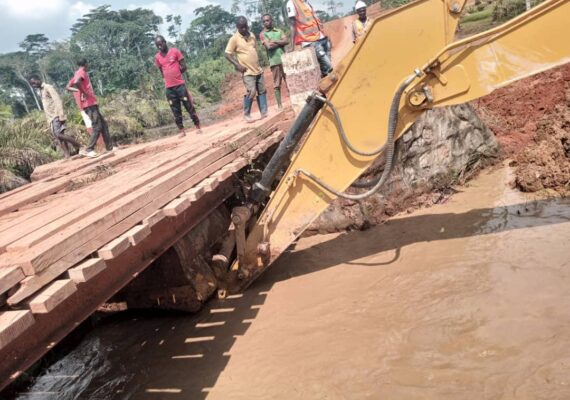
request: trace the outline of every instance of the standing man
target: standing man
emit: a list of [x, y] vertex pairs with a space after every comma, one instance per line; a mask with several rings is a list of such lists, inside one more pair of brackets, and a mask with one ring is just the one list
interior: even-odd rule
[[357, 11], [358, 18], [354, 20], [352, 24], [353, 42], [354, 44], [362, 36], [367, 32], [371, 24], [371, 20], [367, 16], [366, 2], [360, 0], [356, 2], [355, 7], [356, 13]]
[[100, 112], [91, 82], [88, 73], [89, 64], [85, 58], [80, 58], [77, 63], [78, 68], [75, 73], [71, 83], [67, 88], [71, 92], [79, 91], [81, 109], [87, 114], [92, 123], [93, 131], [86, 149], [80, 150], [79, 154], [89, 157], [94, 158], [98, 156], [94, 149], [99, 137], [102, 135], [107, 151], [115, 151], [108, 129], [108, 125], [103, 116]]
[[71, 147], [74, 147], [74, 153], [79, 152], [80, 144], [72, 137], [65, 134], [66, 126], [65, 127], [66, 117], [60, 96], [52, 85], [43, 82], [39, 76], [34, 75], [29, 78], [29, 82], [32, 87], [40, 90], [42, 102], [47, 121], [53, 135], [57, 143], [61, 148], [64, 154], [65, 158], [69, 158], [72, 154]]
[[265, 118], [268, 112], [267, 105], [266, 91], [262, 69], [259, 62], [256, 46], [256, 41], [255, 36], [249, 31], [248, 20], [243, 16], [239, 16], [236, 21], [236, 25], [237, 31], [229, 40], [225, 50], [225, 57], [235, 68], [235, 69], [243, 74], [243, 81], [246, 89], [246, 93], [243, 104], [244, 118], [247, 122], [253, 122], [250, 114], [253, 102], [257, 94], [257, 102], [261, 114], [261, 118]]
[[285, 77], [281, 58], [284, 53], [284, 48], [289, 42], [288, 37], [280, 30], [273, 26], [272, 16], [268, 14], [262, 15], [262, 21], [264, 28], [260, 33], [260, 40], [267, 50], [270, 66], [273, 77], [273, 84], [275, 96], [279, 111], [283, 110], [281, 95], [281, 85]]
[[166, 91], [166, 96], [175, 119], [175, 122], [180, 132], [180, 137], [184, 137], [186, 134], [183, 124], [183, 119], [181, 105], [182, 103], [190, 116], [197, 130], [197, 133], [201, 133], [201, 126], [189, 91], [186, 86], [183, 76], [187, 69], [184, 57], [180, 50], [176, 48], [169, 48], [164, 37], [160, 35], [155, 38], [155, 45], [159, 51], [155, 56], [155, 64], [159, 69], [164, 79]]
[[300, 46], [303, 48], [311, 46], [314, 47], [315, 51], [320, 67], [322, 77], [326, 76], [333, 70], [331, 58], [331, 45], [330, 41], [323, 30], [323, 26], [320, 20], [316, 15], [312, 6], [308, 1], [302, 0], [288, 0], [286, 6], [291, 28], [291, 47]]
[[[73, 81], [73, 76], [69, 81], [65, 89], [72, 92], [75, 102], [80, 111], [81, 116], [85, 125], [89, 136], [91, 136], [93, 131], [91, 121], [87, 115], [84, 110], [81, 109], [81, 94], [76, 89], [75, 92], [72, 85]], [[103, 144], [101, 136], [98, 140], [98, 144]]]

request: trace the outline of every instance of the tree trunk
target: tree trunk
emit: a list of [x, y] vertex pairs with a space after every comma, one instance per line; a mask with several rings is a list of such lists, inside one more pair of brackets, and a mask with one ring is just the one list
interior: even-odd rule
[[[310, 231], [323, 233], [351, 229], [359, 229], [379, 223], [396, 213], [416, 205], [436, 203], [444, 198], [444, 194], [453, 185], [464, 182], [480, 168], [494, 160], [497, 155], [498, 147], [496, 139], [469, 104], [427, 110], [407, 132], [397, 140], [394, 158], [394, 163], [391, 175], [379, 192], [359, 202], [336, 199], [310, 227]], [[381, 155], [364, 175], [366, 180], [380, 176], [383, 170], [384, 161]]]
[[17, 76], [25, 83], [31, 93], [34, 100], [36, 104], [38, 110], [42, 111], [42, 108], [39, 101], [33, 88], [28, 81], [19, 70], [16, 69]]

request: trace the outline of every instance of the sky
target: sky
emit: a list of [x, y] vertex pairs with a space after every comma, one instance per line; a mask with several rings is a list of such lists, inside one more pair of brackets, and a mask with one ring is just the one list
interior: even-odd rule
[[[164, 17], [169, 14], [177, 14], [182, 16], [182, 28], [186, 28], [193, 17], [193, 12], [196, 8], [210, 4], [219, 5], [228, 10], [231, 6], [232, 0], [102, 0], [0, 0], [0, 34], [3, 39], [0, 43], [0, 53], [4, 53], [18, 50], [18, 44], [29, 34], [44, 33], [51, 41], [64, 39], [70, 37], [70, 29], [76, 20], [93, 8], [107, 4], [114, 10], [122, 9], [147, 8], [151, 9], [158, 15]], [[313, 1], [313, 5], [318, 8], [323, 0]], [[343, 8], [347, 8], [347, 4], [353, 0], [346, 1]]]

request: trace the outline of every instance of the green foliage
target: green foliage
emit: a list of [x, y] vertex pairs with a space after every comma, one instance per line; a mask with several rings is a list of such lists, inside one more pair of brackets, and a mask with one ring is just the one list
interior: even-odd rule
[[461, 23], [465, 23], [479, 21], [486, 19], [488, 19], [492, 17], [493, 9], [492, 7], [486, 7], [488, 8], [481, 10], [483, 11], [472, 12], [474, 13], [464, 15], [461, 19]]
[[12, 115], [11, 108], [9, 105], [0, 102], [0, 124], [5, 123], [12, 119]]
[[183, 46], [187, 54], [207, 58], [223, 55], [223, 49], [230, 33], [234, 30], [235, 20], [236, 16], [224, 10], [219, 6], [208, 5], [208, 6], [198, 8], [193, 12], [196, 16], [184, 34], [182, 40]]
[[392, 8], [396, 8], [411, 2], [411, 0], [380, 0], [382, 7], [388, 9]]
[[525, 0], [498, 0], [495, 4], [495, 6], [492, 12], [493, 20], [499, 22], [506, 21], [526, 11], [526, 5]]
[[99, 95], [123, 89], [134, 89], [138, 87], [143, 79], [147, 79], [150, 71], [153, 66], [152, 61], [155, 51], [153, 40], [158, 31], [158, 25], [163, 21], [150, 10], [142, 9], [111, 11], [108, 6], [102, 6], [93, 10], [73, 26], [70, 47], [71, 52], [77, 57], [84, 56], [88, 59], [92, 68], [90, 76]]
[[28, 180], [35, 167], [58, 158], [57, 154], [51, 146], [51, 141], [47, 129], [47, 125], [43, 113], [35, 111], [24, 118], [11, 121], [0, 124], [0, 168], [8, 170]]
[[164, 98], [158, 99], [151, 95], [143, 91], [137, 90], [123, 90], [105, 99], [101, 105], [101, 110], [109, 125], [110, 132], [116, 141], [123, 143], [127, 143], [143, 135], [144, 129], [158, 127], [172, 123], [172, 114], [168, 104]]
[[209, 58], [199, 63], [193, 63], [188, 72], [190, 77], [189, 84], [190, 88], [196, 88], [198, 92], [211, 101], [216, 102], [221, 100], [220, 88], [226, 76], [234, 71], [233, 67], [222, 57], [216, 58]]
[[49, 50], [49, 39], [43, 34], [30, 34], [32, 35], [27, 35], [23, 42], [18, 45], [29, 55], [34, 58], [39, 58], [47, 54]]

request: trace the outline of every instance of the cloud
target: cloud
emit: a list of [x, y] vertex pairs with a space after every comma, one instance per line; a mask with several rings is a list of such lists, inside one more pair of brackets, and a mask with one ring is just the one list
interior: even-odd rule
[[0, 0], [0, 9], [7, 13], [10, 17], [18, 19], [39, 20], [61, 13], [67, 4], [66, 0], [5, 0]]
[[156, 14], [164, 18], [168, 15], [180, 15], [182, 18], [182, 25], [185, 26], [195, 17], [194, 12], [195, 8], [206, 6], [210, 4], [215, 4], [211, 1], [207, 0], [185, 0], [183, 1], [155, 1], [145, 4], [130, 4], [126, 7], [129, 9], [141, 8], [150, 9]]
[[86, 14], [91, 10], [97, 7], [95, 5], [81, 1], [78, 1], [69, 6], [68, 11], [68, 19], [74, 21]]

